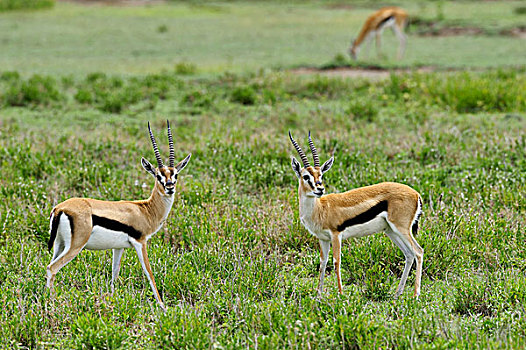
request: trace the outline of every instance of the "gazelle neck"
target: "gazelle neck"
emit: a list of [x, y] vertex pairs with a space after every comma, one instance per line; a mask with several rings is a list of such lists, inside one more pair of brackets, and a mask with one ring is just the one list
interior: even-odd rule
[[299, 210], [300, 218], [305, 219], [310, 219], [316, 207], [319, 203], [319, 198], [311, 195], [307, 195], [307, 194], [300, 182], [298, 190], [299, 206]]
[[174, 200], [174, 195], [166, 195], [159, 184], [156, 181], [150, 196], [146, 201], [152, 218], [156, 221], [162, 222], [167, 218], [172, 207]]

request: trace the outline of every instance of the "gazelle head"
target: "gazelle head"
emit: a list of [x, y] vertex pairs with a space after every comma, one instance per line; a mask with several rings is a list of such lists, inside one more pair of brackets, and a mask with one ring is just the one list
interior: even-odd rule
[[165, 166], [160, 155], [155, 138], [151, 130], [149, 121], [148, 124], [148, 128], [151, 141], [158, 165], [156, 169], [148, 160], [143, 157], [141, 160], [142, 165], [144, 169], [156, 178], [156, 182], [163, 195], [172, 196], [175, 191], [175, 186], [179, 172], [186, 166], [190, 159], [191, 154], [175, 165], [174, 166], [175, 158], [175, 154], [171, 130], [169, 122], [167, 120], [168, 137], [170, 153], [169, 160], [169, 165]]
[[333, 156], [320, 167], [320, 162], [317, 150], [312, 140], [309, 131], [309, 144], [313, 158], [314, 166], [311, 166], [304, 152], [294, 139], [289, 130], [289, 137], [293, 145], [297, 151], [303, 163], [303, 168], [296, 158], [292, 156], [292, 168], [299, 180], [300, 190], [308, 196], [311, 197], [321, 197], [324, 193], [325, 190], [322, 178], [323, 174], [329, 170], [333, 164], [334, 160]]
[[351, 45], [349, 49], [349, 53], [351, 57], [353, 60], [357, 60], [357, 56], [359, 49], [357, 45], [356, 44], [356, 39], [353, 38], [351, 41]]

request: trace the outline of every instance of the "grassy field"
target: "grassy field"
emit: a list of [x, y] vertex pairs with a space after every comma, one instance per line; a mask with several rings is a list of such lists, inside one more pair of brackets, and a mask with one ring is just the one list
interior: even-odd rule
[[[350, 6], [341, 6], [319, 3], [284, 5], [237, 2], [222, 4], [183, 4], [153, 5], [148, 7], [90, 6], [59, 2], [53, 9], [42, 12], [0, 13], [0, 65], [3, 70], [15, 70], [25, 74], [42, 73], [55, 75], [82, 74], [99, 71], [115, 74], [135, 74], [156, 73], [164, 69], [171, 70], [177, 62], [191, 62], [197, 65], [202, 73], [241, 72], [272, 68], [303, 65], [318, 66], [330, 61], [338, 54], [347, 54], [351, 38], [356, 36], [364, 20], [379, 5], [367, 3]], [[422, 37], [417, 35], [418, 28], [413, 28], [408, 42], [407, 55], [403, 61], [377, 60], [373, 49], [368, 61], [387, 66], [428, 65], [442, 67], [491, 67], [525, 65], [524, 40], [516, 37], [493, 35], [502, 30], [523, 25], [526, 16], [513, 12], [523, 2], [444, 2], [441, 11], [437, 10], [436, 2], [422, 3], [411, 1], [401, 3], [415, 19], [438, 20], [442, 25], [480, 27], [492, 35], [472, 36]], [[389, 31], [385, 36], [385, 54], [394, 59], [397, 41]]]
[[[147, 7], [106, 7], [59, 3], [50, 11], [0, 13], [0, 313], [0, 343], [2, 348], [87, 349], [204, 348], [348, 348], [525, 348], [526, 344], [526, 138], [526, 77], [521, 39], [489, 35], [468, 37], [410, 37], [427, 49], [413, 50], [407, 61], [379, 63], [414, 67], [418, 61], [443, 67], [476, 67], [478, 71], [395, 75], [376, 81], [296, 74], [264, 68], [322, 65], [344, 50], [352, 29], [362, 20], [350, 16], [348, 7], [310, 3], [306, 5], [235, 3], [204, 5], [159, 5]], [[336, 163], [324, 178], [329, 193], [385, 181], [396, 181], [410, 185], [423, 195], [424, 211], [416, 239], [425, 250], [421, 299], [412, 298], [413, 269], [404, 294], [398, 299], [392, 298], [404, 265], [403, 255], [384, 234], [344, 242], [342, 258], [343, 295], [338, 294], [335, 276], [330, 270], [322, 298], [316, 296], [319, 257], [317, 240], [306, 231], [298, 219], [297, 180], [290, 166], [290, 156], [296, 154], [286, 135], [289, 129], [305, 148], [308, 130], [312, 132], [323, 162], [334, 154]], [[54, 295], [45, 288], [50, 211], [55, 204], [76, 195], [108, 200], [148, 198], [154, 181], [139, 165], [142, 156], [154, 161], [146, 124], [150, 120], [164, 156], [168, 155], [164, 120], [171, 120], [178, 160], [190, 152], [194, 155], [179, 179], [174, 207], [162, 230], [150, 240], [149, 254], [157, 284], [168, 310], [164, 314], [156, 304], [134, 251], [126, 251], [114, 296], [110, 294], [111, 251], [84, 251], [57, 275]], [[476, 2], [443, 3], [443, 21], [498, 30], [519, 25], [513, 10], [519, 2], [482, 2], [477, 16], [462, 18]], [[422, 7], [410, 1], [404, 4], [431, 20], [437, 16], [435, 2]], [[363, 16], [370, 11], [366, 2], [354, 9]], [[438, 41], [444, 44], [441, 57], [432, 56]], [[493, 11], [500, 21], [481, 21]], [[311, 45], [319, 36], [323, 51]], [[455, 44], [459, 51], [443, 51]]]

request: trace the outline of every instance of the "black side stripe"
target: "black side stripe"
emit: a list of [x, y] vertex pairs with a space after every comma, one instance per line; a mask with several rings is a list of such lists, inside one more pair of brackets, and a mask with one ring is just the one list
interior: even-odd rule
[[51, 226], [50, 237], [48, 241], [48, 250], [50, 251], [53, 246], [54, 242], [55, 241], [59, 223], [60, 217], [60, 216], [62, 213], [63, 212], [58, 212], [53, 218]]
[[386, 22], [394, 18], [395, 17], [391, 15], [391, 16], [385, 18], [377, 25], [376, 29], [378, 29], [382, 27]]
[[381, 201], [366, 211], [352, 218], [346, 220], [336, 228], [340, 232], [344, 231], [348, 227], [366, 223], [370, 221], [380, 214], [388, 209], [388, 201]]
[[114, 231], [118, 231], [123, 232], [127, 234], [131, 237], [135, 239], [139, 239], [142, 235], [142, 233], [133, 227], [120, 222], [119, 221], [95, 215], [92, 215], [92, 220], [93, 226], [98, 226]]

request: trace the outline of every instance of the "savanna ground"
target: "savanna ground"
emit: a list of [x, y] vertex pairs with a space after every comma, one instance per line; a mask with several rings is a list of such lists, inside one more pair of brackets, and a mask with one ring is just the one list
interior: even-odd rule
[[[517, 348], [526, 347], [526, 236], [525, 232], [526, 180], [526, 82], [524, 38], [512, 35], [526, 18], [520, 2], [442, 2], [400, 2], [419, 20], [411, 29], [406, 59], [399, 61], [374, 57], [352, 64], [342, 56], [366, 15], [379, 6], [375, 2], [284, 4], [271, 2], [187, 3], [122, 6], [60, 2], [48, 10], [0, 13], [0, 255], [0, 344], [6, 348]], [[322, 298], [316, 296], [318, 255], [317, 242], [298, 221], [297, 180], [290, 167], [290, 155], [295, 155], [286, 134], [290, 129], [305, 148], [307, 132], [311, 130], [323, 161], [334, 153], [336, 163], [324, 178], [330, 193], [384, 181], [399, 181], [421, 192], [425, 207], [417, 239], [425, 250], [421, 299], [412, 298], [413, 273], [401, 298], [392, 298], [404, 264], [402, 254], [383, 234], [345, 242], [343, 252], [344, 295], [338, 295], [334, 275], [330, 271]], [[58, 274], [53, 295], [45, 287], [45, 269], [52, 256], [47, 250], [49, 212], [56, 203], [76, 195], [111, 200], [147, 198], [154, 181], [140, 166], [140, 156], [154, 160], [145, 124], [149, 120], [166, 157], [165, 119], [171, 120], [179, 160], [192, 151], [193, 157], [178, 180], [175, 206], [162, 230], [150, 241], [149, 253], [156, 281], [168, 309], [164, 314], [156, 304], [133, 250], [126, 252], [115, 294], [110, 296], [111, 252], [84, 251]], [[294, 67], [363, 66], [370, 65], [409, 70], [378, 80], [291, 74]], [[432, 36], [454, 28], [478, 28], [475, 35]], [[437, 72], [415, 73], [410, 70], [424, 65]], [[392, 57], [395, 49], [386, 47], [386, 57]], [[383, 41], [396, 42], [389, 33]]]

